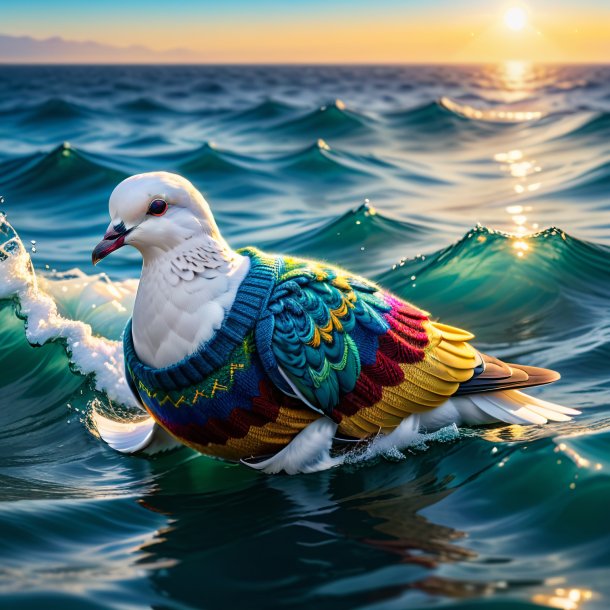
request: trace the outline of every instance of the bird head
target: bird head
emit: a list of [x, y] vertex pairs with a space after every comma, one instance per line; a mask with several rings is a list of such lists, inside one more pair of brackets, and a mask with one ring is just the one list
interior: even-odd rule
[[145, 256], [171, 250], [190, 238], [204, 234], [224, 243], [207, 202], [198, 190], [186, 179], [176, 174], [160, 171], [134, 175], [122, 181], [112, 192], [109, 202], [111, 221], [102, 240], [92, 252], [92, 261], [94, 265], [111, 253], [124, 245], [133, 245]]

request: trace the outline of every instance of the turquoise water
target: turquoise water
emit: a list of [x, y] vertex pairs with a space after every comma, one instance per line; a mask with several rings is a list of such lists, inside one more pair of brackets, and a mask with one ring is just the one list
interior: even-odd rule
[[[604, 609], [610, 607], [610, 305], [610, 67], [546, 67], [513, 64], [495, 67], [0, 67], [0, 191], [6, 216], [0, 226], [0, 606], [8, 608], [158, 609], [223, 608], [413, 609], [434, 607]], [[314, 475], [269, 477], [184, 450], [152, 459], [118, 455], [97, 438], [89, 417], [92, 407], [128, 416], [132, 405], [122, 380], [119, 337], [132, 307], [140, 266], [135, 252], [122, 251], [105, 260], [100, 274], [90, 266], [90, 253], [108, 224], [107, 199], [115, 184], [130, 173], [159, 169], [175, 170], [192, 180], [205, 194], [229, 243], [328, 259], [372, 278], [448, 322], [475, 331], [477, 347], [505, 359], [554, 368], [564, 376], [559, 383], [533, 391], [540, 396], [584, 411], [575, 422], [532, 429], [512, 426], [446, 432], [412, 451], [364, 460]]]

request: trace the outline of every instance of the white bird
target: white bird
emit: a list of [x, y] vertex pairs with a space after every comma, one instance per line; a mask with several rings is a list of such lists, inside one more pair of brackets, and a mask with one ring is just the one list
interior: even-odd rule
[[530, 397], [517, 389], [558, 380], [554, 371], [505, 363], [479, 352], [471, 345], [472, 333], [432, 321], [428, 314], [364, 279], [324, 263], [262, 253], [254, 248], [233, 251], [221, 235], [206, 200], [189, 181], [173, 173], [153, 172], [129, 177], [114, 189], [109, 204], [111, 222], [103, 239], [93, 251], [93, 264], [124, 245], [132, 245], [142, 253], [143, 267], [132, 318], [126, 327], [124, 342], [127, 381], [151, 417], [139, 423], [120, 423], [95, 415], [99, 434], [115, 449], [126, 452], [163, 450], [181, 444], [213, 456], [242, 461], [265, 472], [310, 472], [341, 462], [329, 454], [336, 440], [371, 440], [381, 451], [390, 447], [404, 448], [417, 440], [419, 434], [451, 425], [473, 425], [500, 422], [526, 425], [568, 420], [579, 411]]

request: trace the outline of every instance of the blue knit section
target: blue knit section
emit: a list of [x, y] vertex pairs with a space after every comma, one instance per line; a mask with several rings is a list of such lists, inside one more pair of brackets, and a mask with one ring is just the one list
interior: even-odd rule
[[163, 368], [155, 369], [142, 363], [136, 355], [132, 335], [132, 322], [130, 318], [124, 333], [124, 353], [126, 364], [132, 371], [135, 377], [151, 388], [162, 388], [169, 391], [185, 388], [198, 384], [208, 375], [225, 364], [231, 352], [243, 342], [248, 332], [252, 331], [264, 311], [277, 279], [277, 260], [265, 256], [255, 248], [246, 248], [238, 252], [250, 257], [251, 267], [239, 288], [233, 305], [220, 328], [209, 341], [202, 345], [195, 353], [176, 364]]
[[378, 336], [370, 332], [360, 325], [356, 325], [350, 334], [357, 346], [361, 363], [363, 365], [374, 365], [376, 361], [379, 341]]
[[[265, 373], [257, 357], [253, 357], [248, 367], [242, 370], [236, 371], [233, 385], [226, 391], [219, 391], [212, 397], [206, 396], [182, 408], [177, 408], [171, 403], [162, 404], [158, 402], [166, 396], [164, 392], [160, 391], [151, 396], [144, 392], [140, 393], [140, 398], [149, 410], [168, 430], [176, 431], [178, 426], [191, 426], [196, 430], [206, 425], [210, 420], [225, 421], [229, 419], [236, 409], [245, 412], [250, 412], [254, 407], [253, 399], [260, 394], [260, 381], [265, 378]], [[187, 396], [192, 396], [194, 392], [190, 392]]]

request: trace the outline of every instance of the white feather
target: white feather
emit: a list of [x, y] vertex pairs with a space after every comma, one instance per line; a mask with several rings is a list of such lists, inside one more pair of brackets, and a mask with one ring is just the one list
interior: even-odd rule
[[544, 410], [547, 414], [547, 419], [554, 421], [568, 421], [571, 417], [557, 419], [559, 415], [574, 416], [582, 413], [578, 410], [530, 396], [519, 391], [511, 391], [511, 398], [521, 402], [522, 404], [533, 405], [539, 410]]
[[541, 416], [520, 403], [509, 396], [504, 396], [505, 392], [499, 393], [490, 392], [490, 393], [473, 394], [470, 398], [481, 410], [493, 416], [497, 421], [520, 425], [541, 424], [547, 423], [547, 419]]
[[495, 392], [482, 393], [450, 398], [448, 403], [452, 404], [460, 414], [460, 421], [456, 424], [478, 425], [486, 423], [501, 422], [522, 425], [545, 424], [549, 421], [569, 421], [571, 415], [578, 415], [579, 411], [536, 398], [516, 390], [507, 390]]
[[[241, 282], [249, 270], [250, 259], [234, 253], [209, 253], [209, 261], [204, 260], [207, 252], [202, 249], [204, 245], [210, 248], [211, 237], [203, 235], [189, 240], [188, 250], [161, 252], [145, 261], [133, 311], [133, 337], [135, 350], [141, 360], [150, 366], [160, 368], [174, 364], [190, 354], [211, 338], [221, 325], [234, 300]], [[206, 265], [207, 261], [214, 269], [212, 274]], [[190, 256], [196, 257], [192, 263]], [[218, 250], [223, 246], [217, 243]]]
[[390, 433], [386, 435], [381, 434], [374, 439], [372, 446], [373, 451], [383, 452], [392, 448], [402, 449], [410, 446], [420, 441], [422, 436], [419, 434], [420, 428], [420, 414], [412, 414], [401, 421], [401, 423]]
[[111, 447], [117, 451], [128, 454], [143, 452], [150, 455], [178, 448], [184, 446], [156, 423], [151, 417], [135, 422], [110, 420], [93, 409], [92, 414], [92, 419], [96, 429], [102, 439]]
[[334, 458], [330, 456], [330, 451], [337, 424], [326, 417], [321, 417], [310, 424], [305, 428], [284, 448], [273, 456], [262, 461], [254, 462], [242, 459], [242, 463], [269, 474], [276, 474], [283, 471], [288, 474], [309, 473], [327, 469], [343, 462], [343, 458]]

